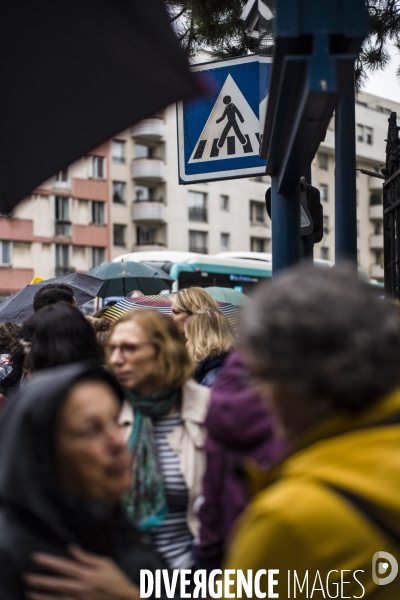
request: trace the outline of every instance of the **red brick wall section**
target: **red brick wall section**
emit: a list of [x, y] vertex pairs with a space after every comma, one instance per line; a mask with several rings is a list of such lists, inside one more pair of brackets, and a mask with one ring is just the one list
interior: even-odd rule
[[0, 240], [13, 240], [30, 242], [33, 241], [33, 221], [31, 220], [14, 218], [0, 218]]
[[100, 247], [108, 247], [108, 230], [107, 226], [85, 225], [74, 225], [73, 232], [73, 244], [78, 245]]
[[20, 269], [5, 267], [0, 267], [0, 292], [3, 294], [9, 293], [12, 294], [18, 291], [30, 283], [34, 276], [34, 272], [33, 269]]

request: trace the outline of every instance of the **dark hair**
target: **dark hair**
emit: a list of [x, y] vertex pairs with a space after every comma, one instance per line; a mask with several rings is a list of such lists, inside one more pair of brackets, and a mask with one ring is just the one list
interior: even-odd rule
[[296, 400], [329, 397], [333, 402], [335, 407], [350, 410], [362, 409], [392, 391], [400, 382], [400, 327], [395, 308], [385, 301], [376, 297], [375, 292], [368, 285], [357, 280], [355, 272], [347, 267], [325, 269], [312, 267], [292, 269], [273, 279], [272, 284], [260, 286], [252, 304], [244, 310], [242, 328], [242, 342], [246, 348], [259, 358], [261, 378], [282, 384], [285, 390]]
[[72, 287], [66, 284], [48, 284], [40, 288], [36, 293], [34, 297], [33, 306], [35, 312], [46, 306], [52, 305], [61, 301], [65, 302], [72, 305], [74, 304], [74, 292]]
[[96, 339], [94, 329], [77, 308], [63, 302], [50, 305], [33, 314], [23, 325], [21, 335], [28, 348], [26, 360], [26, 366], [31, 372], [59, 365], [67, 364], [91, 358], [103, 359], [102, 350]]
[[5, 387], [15, 382], [21, 374], [24, 357], [24, 350], [21, 341], [21, 326], [11, 321], [6, 321], [1, 323], [0, 324], [0, 353], [10, 354], [10, 364], [13, 369], [11, 373], [1, 381], [1, 385]]

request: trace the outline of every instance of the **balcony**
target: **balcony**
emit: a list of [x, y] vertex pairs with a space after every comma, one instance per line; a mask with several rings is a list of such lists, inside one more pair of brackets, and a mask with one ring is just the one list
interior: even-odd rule
[[189, 248], [189, 252], [191, 252], [199, 254], [208, 254], [208, 250], [207, 247], [204, 247], [196, 245], [190, 245]]
[[56, 266], [55, 269], [55, 276], [57, 277], [61, 277], [75, 273], [75, 268], [71, 267], [60, 266]]
[[132, 251], [136, 252], [137, 251], [161, 251], [166, 249], [166, 245], [165, 243], [157, 242], [142, 242], [133, 246]]
[[371, 264], [370, 269], [370, 277], [373, 279], [383, 280], [384, 278], [384, 271], [383, 267], [379, 264]]
[[382, 191], [383, 187], [384, 180], [382, 178], [370, 176], [368, 179], [369, 186], [369, 190], [378, 190]]
[[143, 121], [132, 127], [131, 133], [132, 137], [144, 138], [150, 141], [160, 141], [164, 136], [165, 128], [164, 121], [159, 118], [150, 118]]
[[140, 201], [136, 200], [133, 204], [132, 211], [132, 221], [137, 221], [165, 222], [165, 208], [164, 204], [162, 200], [154, 201]]
[[383, 249], [383, 234], [373, 235], [375, 234], [371, 235], [370, 236], [369, 243], [369, 247], [372, 249]]
[[189, 207], [188, 211], [188, 215], [189, 221], [206, 222], [208, 222], [208, 218], [207, 209], [203, 207]]
[[132, 164], [132, 179], [143, 179], [149, 181], [162, 181], [164, 178], [164, 162], [159, 159], [155, 159], [146, 158], [142, 159], [135, 159]]
[[371, 205], [369, 208], [369, 218], [375, 220], [379, 220], [383, 219], [383, 207], [382, 203], [377, 205]]
[[70, 221], [62, 221], [60, 220], [55, 222], [55, 237], [66, 237], [70, 238], [72, 234], [72, 225]]

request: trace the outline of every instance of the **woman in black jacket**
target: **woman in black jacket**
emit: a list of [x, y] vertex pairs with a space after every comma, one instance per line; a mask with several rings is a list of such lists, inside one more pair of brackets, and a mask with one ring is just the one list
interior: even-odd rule
[[139, 598], [138, 585], [142, 568], [153, 570], [166, 566], [148, 542], [129, 524], [119, 504], [119, 497], [130, 485], [130, 458], [117, 422], [123, 397], [119, 384], [95, 361], [87, 361], [44, 371], [33, 376], [16, 401], [6, 406], [0, 425], [0, 600], [24, 600], [26, 591], [23, 573], [44, 573], [32, 558], [33, 553], [44, 552], [60, 557], [68, 557], [71, 544], [79, 545], [83, 550], [109, 557], [123, 593], [119, 597]]

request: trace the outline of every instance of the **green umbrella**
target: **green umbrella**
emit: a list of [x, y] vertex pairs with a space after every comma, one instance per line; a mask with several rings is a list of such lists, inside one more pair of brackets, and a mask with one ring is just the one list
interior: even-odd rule
[[213, 298], [219, 302], [229, 303], [235, 306], [242, 306], [246, 304], [250, 299], [243, 293], [231, 288], [220, 287], [214, 286], [204, 288]]
[[174, 280], [168, 274], [161, 270], [142, 263], [130, 262], [114, 262], [110, 263], [104, 263], [90, 270], [88, 274], [105, 281], [98, 294], [99, 297], [118, 296], [126, 296], [131, 290], [141, 290], [145, 295], [156, 294], [165, 289], [170, 289]]

